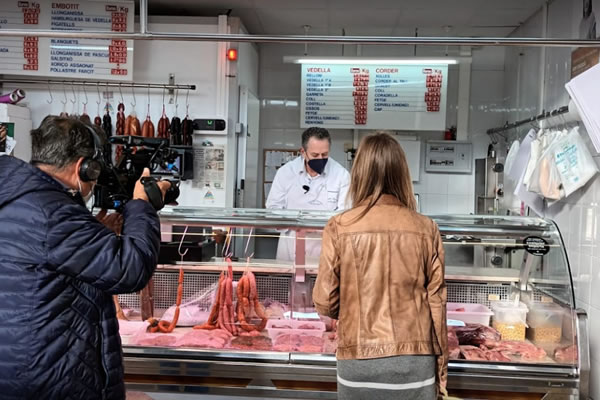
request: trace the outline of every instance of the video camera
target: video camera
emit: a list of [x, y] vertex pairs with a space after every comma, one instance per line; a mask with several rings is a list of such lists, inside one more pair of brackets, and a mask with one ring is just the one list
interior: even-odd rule
[[[110, 136], [107, 146], [116, 145], [121, 146], [122, 152], [113, 166], [109, 151], [104, 151], [104, 164], [95, 188], [94, 207], [121, 211], [127, 202], [132, 199], [135, 185], [142, 175], [144, 168], [149, 168], [152, 176], [141, 179], [150, 202], [157, 211], [163, 208], [164, 204], [174, 203], [180, 194], [179, 187], [180, 181], [193, 178], [193, 154], [191, 146], [170, 146], [169, 139], [161, 138], [150, 138], [138, 136]], [[156, 177], [166, 175], [174, 179], [167, 179], [171, 184], [163, 199]]]

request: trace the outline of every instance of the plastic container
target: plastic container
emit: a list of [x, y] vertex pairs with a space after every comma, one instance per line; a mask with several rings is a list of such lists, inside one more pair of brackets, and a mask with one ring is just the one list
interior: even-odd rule
[[520, 302], [517, 304], [511, 301], [499, 301], [495, 302], [491, 302], [491, 308], [494, 316], [492, 325], [494, 329], [498, 330], [502, 337], [502, 340], [510, 340], [521, 341], [525, 340], [526, 334], [528, 309], [526, 305]]
[[461, 321], [468, 323], [481, 324], [486, 326], [490, 326], [490, 319], [493, 313], [486, 305], [467, 303], [447, 303], [447, 318], [449, 319]]
[[270, 320], [267, 321], [266, 329], [270, 338], [274, 341], [280, 334], [292, 334], [322, 337], [325, 330], [325, 324], [320, 321], [310, 321], [288, 320]]
[[527, 333], [527, 337], [534, 342], [541, 343], [560, 343], [562, 336], [562, 330], [564, 310], [558, 305], [551, 303], [532, 303], [529, 308], [529, 312], [527, 316], [527, 322], [529, 327]]

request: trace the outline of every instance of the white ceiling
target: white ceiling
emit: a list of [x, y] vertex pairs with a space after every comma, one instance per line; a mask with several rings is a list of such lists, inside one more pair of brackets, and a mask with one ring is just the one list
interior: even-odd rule
[[540, 9], [545, 0], [149, 0], [149, 13], [155, 15], [213, 16], [229, 12], [231, 16], [240, 17], [250, 34], [280, 34], [301, 35], [305, 33], [303, 26], [310, 25], [309, 35], [343, 35], [392, 36], [414, 36], [417, 28], [419, 36], [506, 36]]

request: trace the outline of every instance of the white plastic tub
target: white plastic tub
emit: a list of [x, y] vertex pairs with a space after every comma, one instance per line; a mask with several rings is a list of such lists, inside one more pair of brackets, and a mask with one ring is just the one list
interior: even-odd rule
[[486, 305], [467, 303], [447, 303], [447, 318], [449, 319], [462, 321], [467, 324], [472, 323], [477, 324], [481, 324], [486, 326], [490, 326], [490, 319], [494, 314]]

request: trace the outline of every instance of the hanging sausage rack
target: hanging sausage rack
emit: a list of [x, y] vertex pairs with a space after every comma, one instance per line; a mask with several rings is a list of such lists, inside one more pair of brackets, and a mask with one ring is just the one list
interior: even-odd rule
[[506, 122], [504, 126], [489, 129], [485, 132], [489, 135], [492, 135], [512, 129], [527, 124], [531, 124], [538, 121], [568, 113], [570, 108], [567, 106], [564, 106], [548, 112], [544, 111], [540, 114], [535, 116], [514, 122], [510, 123]]
[[103, 87], [137, 88], [151, 89], [176, 90], [196, 90], [196, 85], [167, 84], [149, 83], [125, 82], [90, 81], [88, 80], [75, 81], [63, 80], [28, 79], [13, 78], [0, 78], [0, 84], [5, 83], [24, 84], [55, 85], [59, 85]]

